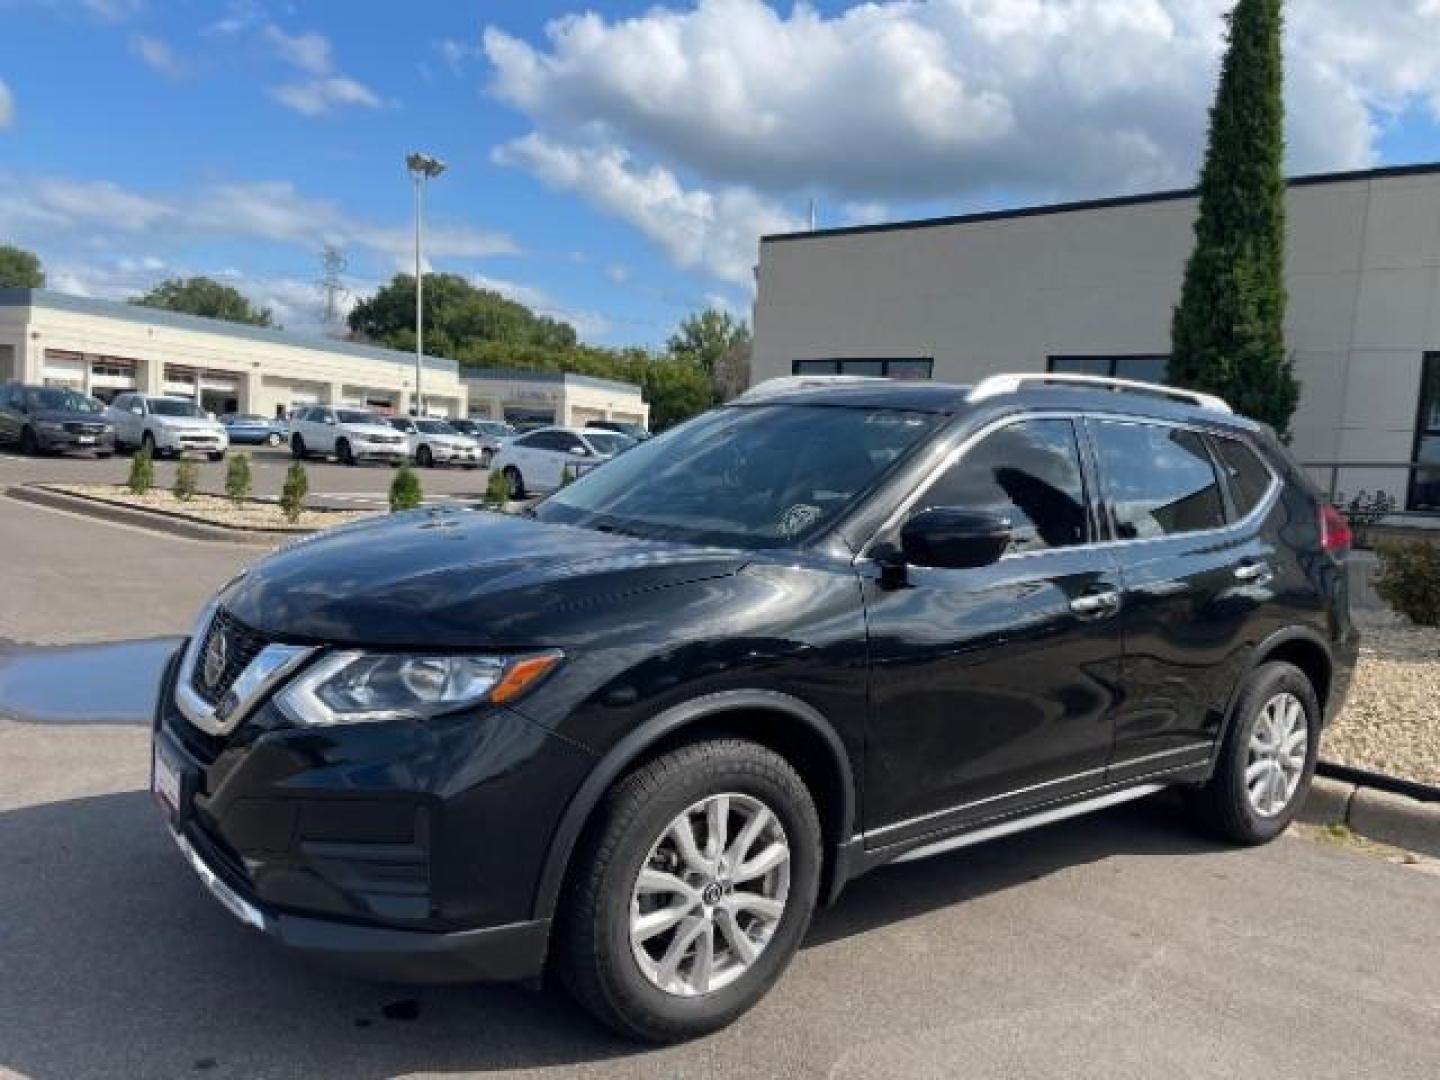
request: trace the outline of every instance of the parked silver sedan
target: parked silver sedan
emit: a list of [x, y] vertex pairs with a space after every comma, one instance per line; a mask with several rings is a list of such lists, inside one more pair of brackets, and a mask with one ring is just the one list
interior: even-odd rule
[[410, 456], [418, 466], [427, 468], [444, 464], [457, 464], [469, 469], [479, 468], [481, 462], [480, 449], [473, 439], [461, 433], [444, 420], [429, 418], [393, 417], [388, 421], [392, 427], [406, 435]]

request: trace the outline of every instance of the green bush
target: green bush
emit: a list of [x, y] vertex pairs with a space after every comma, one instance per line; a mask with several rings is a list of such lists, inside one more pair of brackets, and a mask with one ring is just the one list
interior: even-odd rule
[[295, 460], [287, 471], [280, 498], [280, 508], [287, 521], [293, 523], [298, 521], [303, 511], [306, 496], [308, 492], [308, 477], [303, 464]]
[[509, 484], [503, 472], [492, 470], [490, 474], [484, 496], [484, 503], [492, 507], [503, 508], [508, 502], [510, 497]]
[[183, 502], [189, 502], [196, 493], [198, 482], [198, 467], [194, 461], [186, 459], [178, 460], [172, 491], [176, 499]]
[[225, 484], [226, 494], [237, 507], [243, 504], [252, 492], [252, 475], [249, 455], [245, 453], [238, 453], [231, 456], [228, 463]]
[[421, 505], [423, 495], [420, 481], [412, 468], [407, 464], [401, 466], [395, 473], [389, 491], [389, 503], [391, 512], [396, 513], [417, 508]]
[[1379, 560], [1379, 573], [1373, 582], [1378, 595], [1397, 611], [1419, 625], [1440, 627], [1440, 543], [1418, 540], [1378, 543], [1376, 549]]
[[154, 468], [151, 454], [148, 449], [142, 448], [135, 453], [132, 459], [127, 484], [131, 493], [137, 496], [143, 496], [154, 486]]

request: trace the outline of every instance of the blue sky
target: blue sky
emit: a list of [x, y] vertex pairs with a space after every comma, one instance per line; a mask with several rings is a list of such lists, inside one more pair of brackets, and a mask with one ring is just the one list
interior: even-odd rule
[[[408, 263], [411, 201], [403, 154], [421, 147], [447, 160], [451, 170], [428, 189], [431, 261], [573, 322], [592, 342], [659, 344], [686, 311], [714, 302], [748, 313], [757, 234], [799, 227], [812, 197], [826, 226], [1175, 186], [1193, 179], [1220, 47], [1223, 0], [892, 0], [866, 5], [718, 0], [663, 4], [560, 0], [430, 4], [207, 2], [196, 0], [0, 0], [0, 239], [39, 250], [59, 289], [124, 297], [173, 272], [227, 277], [298, 330], [316, 326], [320, 245], [330, 241], [345, 249], [351, 293], [361, 295]], [[1309, 0], [1292, 11], [1287, 39], [1291, 170], [1308, 171], [1440, 159], [1440, 9], [1432, 0]]]

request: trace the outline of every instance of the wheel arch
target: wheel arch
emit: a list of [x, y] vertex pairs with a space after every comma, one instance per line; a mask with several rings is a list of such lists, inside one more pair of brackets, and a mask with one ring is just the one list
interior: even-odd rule
[[1329, 648], [1321, 635], [1310, 629], [1295, 627], [1277, 632], [1257, 647], [1254, 667], [1273, 661], [1287, 662], [1300, 669], [1311, 683], [1322, 711], [1322, 724], [1327, 721], [1334, 670], [1334, 662]]
[[552, 919], [574, 850], [600, 802], [617, 780], [632, 768], [679, 745], [706, 737], [737, 736], [748, 738], [780, 754], [795, 768], [812, 792], [821, 821], [824, 842], [821, 898], [833, 898], [844, 881], [843, 848], [854, 832], [857, 811], [854, 772], [848, 752], [834, 727], [812, 706], [783, 692], [757, 689], [721, 691], [670, 707], [630, 732], [601, 758], [569, 803], [551, 840], [535, 896], [533, 918]]

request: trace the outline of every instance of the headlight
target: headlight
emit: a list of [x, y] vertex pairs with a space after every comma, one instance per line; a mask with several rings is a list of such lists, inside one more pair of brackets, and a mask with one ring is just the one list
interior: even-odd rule
[[554, 650], [522, 656], [380, 654], [346, 651], [328, 655], [303, 672], [276, 697], [277, 704], [294, 723], [311, 726], [423, 718], [485, 702], [502, 705], [518, 699], [558, 665], [563, 655]]

